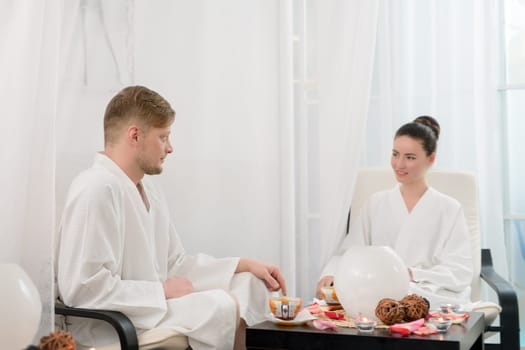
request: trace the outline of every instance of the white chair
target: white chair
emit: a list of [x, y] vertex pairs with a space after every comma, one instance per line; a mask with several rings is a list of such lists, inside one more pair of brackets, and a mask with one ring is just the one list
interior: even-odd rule
[[[68, 307], [57, 301], [55, 305], [55, 314], [67, 317], [78, 317], [96, 319], [107, 322], [114, 328], [118, 335], [120, 343], [110, 344], [102, 347], [98, 346], [96, 350], [148, 350], [159, 349], [182, 350], [191, 349], [188, 343], [188, 338], [182, 334], [172, 330], [166, 329], [153, 329], [145, 332], [137, 336], [136, 330], [129, 318], [119, 311], [87, 309]], [[67, 321], [63, 320], [63, 322], [56, 322], [62, 329], [67, 330]], [[76, 348], [80, 350], [87, 349], [92, 349], [92, 347], [86, 347], [79, 346]]]
[[[462, 172], [431, 170], [428, 174], [427, 179], [430, 186], [443, 193], [458, 200], [462, 206], [470, 233], [470, 238], [474, 263], [474, 275], [471, 285], [471, 301], [480, 301], [480, 290], [482, 278], [497, 294], [501, 310], [499, 327], [490, 326], [500, 311], [498, 307], [492, 307], [487, 303], [475, 311], [485, 312], [486, 328], [487, 332], [500, 332], [500, 342], [498, 346], [490, 344], [491, 348], [512, 349], [519, 349], [519, 321], [517, 297], [511, 285], [495, 272], [492, 266], [492, 261], [489, 249], [480, 249], [479, 199], [476, 179], [474, 175]], [[360, 212], [362, 207], [371, 194], [383, 190], [389, 189], [395, 186], [396, 180], [392, 170], [385, 168], [378, 168], [374, 169], [363, 169], [358, 173], [348, 219], [349, 225]]]

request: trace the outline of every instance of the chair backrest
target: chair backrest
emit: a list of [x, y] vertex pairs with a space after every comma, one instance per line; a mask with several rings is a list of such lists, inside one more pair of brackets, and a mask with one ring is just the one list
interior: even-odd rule
[[[481, 260], [479, 214], [479, 201], [476, 177], [471, 173], [452, 171], [430, 170], [427, 177], [428, 184], [437, 190], [459, 201], [463, 209], [470, 234], [470, 238], [472, 251], [474, 275], [471, 285], [471, 297], [472, 301], [478, 301], [480, 298], [480, 276]], [[357, 178], [351, 203], [350, 224], [360, 212], [362, 207], [371, 194], [380, 191], [392, 188], [397, 183], [392, 170], [388, 168], [367, 168], [359, 171]]]

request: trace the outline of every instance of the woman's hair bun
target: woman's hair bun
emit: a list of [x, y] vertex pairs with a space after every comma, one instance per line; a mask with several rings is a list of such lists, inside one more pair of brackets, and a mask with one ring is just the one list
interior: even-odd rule
[[415, 119], [414, 120], [415, 123], [418, 123], [426, 126], [430, 128], [434, 134], [437, 141], [439, 139], [440, 133], [440, 126], [436, 119], [430, 116], [420, 116]]

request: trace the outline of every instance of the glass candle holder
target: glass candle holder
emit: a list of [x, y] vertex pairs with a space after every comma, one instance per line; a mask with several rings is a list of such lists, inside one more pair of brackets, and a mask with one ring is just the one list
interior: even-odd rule
[[428, 321], [430, 321], [430, 323], [434, 325], [439, 333], [446, 333], [451, 325], [452, 324], [452, 320], [451, 319], [439, 318], [432, 318]]
[[458, 313], [456, 312], [460, 311], [460, 305], [456, 304], [441, 304], [440, 307], [441, 312], [445, 313], [449, 313], [451, 312]]
[[357, 328], [358, 328], [359, 332], [373, 332], [377, 323], [375, 320], [368, 319], [365, 317], [361, 318], [356, 319], [355, 323]]

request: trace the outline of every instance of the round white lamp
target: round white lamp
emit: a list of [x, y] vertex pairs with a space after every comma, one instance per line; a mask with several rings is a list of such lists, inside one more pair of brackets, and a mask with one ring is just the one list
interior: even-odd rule
[[29, 277], [19, 265], [10, 263], [0, 263], [0, 279], [2, 280], [0, 290], [0, 343], [4, 349], [21, 349], [25, 348], [32, 343], [39, 326], [42, 306], [38, 291]]
[[402, 260], [390, 247], [380, 246], [351, 246], [340, 260], [334, 276], [334, 287], [339, 300], [348, 315], [355, 319], [360, 315], [369, 319], [377, 320], [375, 309], [379, 300], [386, 298], [401, 299], [408, 293], [409, 283], [409, 276], [407, 268]]

